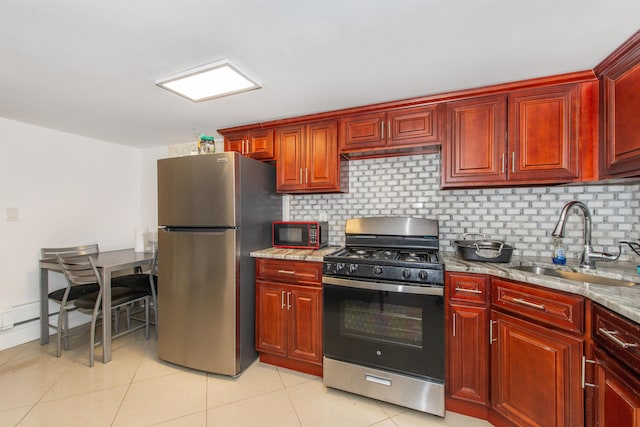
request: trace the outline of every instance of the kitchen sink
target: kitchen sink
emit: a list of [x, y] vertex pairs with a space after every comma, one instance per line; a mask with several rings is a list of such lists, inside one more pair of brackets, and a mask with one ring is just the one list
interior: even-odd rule
[[620, 280], [612, 278], [577, 272], [534, 266], [518, 266], [511, 269], [542, 275], [583, 282], [586, 282], [599, 285], [618, 286], [631, 287], [636, 286], [640, 286], [640, 283], [633, 282], [625, 280]]

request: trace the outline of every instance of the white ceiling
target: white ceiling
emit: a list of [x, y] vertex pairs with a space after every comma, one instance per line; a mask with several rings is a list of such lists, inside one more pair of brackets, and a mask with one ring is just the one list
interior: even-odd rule
[[[0, 116], [62, 131], [140, 148], [195, 141], [192, 128], [209, 135], [221, 128], [491, 84], [590, 69], [640, 28], [640, 0], [631, 0], [156, 0], [0, 0]], [[259, 90], [195, 104], [154, 85], [159, 78], [222, 58], [229, 58], [262, 84]]]

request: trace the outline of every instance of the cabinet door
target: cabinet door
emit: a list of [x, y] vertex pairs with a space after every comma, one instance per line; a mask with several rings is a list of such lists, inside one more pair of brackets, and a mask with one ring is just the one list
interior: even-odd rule
[[228, 134], [224, 136], [224, 151], [234, 151], [239, 153], [244, 154], [246, 149], [246, 132], [239, 132], [237, 133]]
[[583, 426], [583, 394], [581, 386], [581, 360], [583, 352], [583, 340], [566, 334], [500, 313], [492, 311], [490, 328], [494, 328], [493, 333], [494, 340], [491, 350], [491, 361], [492, 377], [491, 392], [493, 409], [518, 425], [547, 427], [576, 426]]
[[602, 105], [601, 110], [602, 114], [603, 166], [603, 177], [623, 177], [640, 175], [640, 122], [637, 115], [640, 110], [640, 30], [626, 44], [620, 47], [621, 52], [615, 52], [610, 57], [615, 58], [612, 63], [608, 64], [601, 81]]
[[616, 427], [621, 426], [640, 427], [640, 381], [630, 373], [629, 369], [624, 368], [604, 352], [596, 351], [597, 366], [596, 371], [596, 401], [597, 425], [601, 427]]
[[285, 286], [267, 282], [260, 281], [256, 281], [256, 312], [256, 350], [279, 355], [286, 356], [287, 352], [287, 340], [286, 336], [287, 328], [287, 290]]
[[253, 130], [249, 131], [247, 136], [248, 144], [248, 149], [251, 157], [258, 160], [265, 161], [275, 160], [274, 129], [261, 129], [259, 130]]
[[322, 324], [321, 320], [322, 306], [322, 289], [297, 286], [290, 286], [289, 291], [290, 304], [289, 311], [289, 358], [310, 362], [322, 363]]
[[509, 180], [522, 183], [567, 182], [577, 179], [579, 175], [578, 163], [579, 157], [579, 124], [580, 114], [578, 85], [565, 85], [519, 91], [509, 94], [508, 154]]
[[442, 183], [442, 188], [505, 185], [507, 180], [506, 165], [506, 97], [501, 95], [476, 98], [468, 100], [447, 103], [446, 110], [446, 118], [447, 130], [444, 142], [442, 146], [442, 162], [443, 166]]
[[337, 121], [333, 120], [324, 121], [309, 123], [306, 127], [306, 150], [304, 171], [305, 179], [305, 188], [312, 191], [337, 189], [339, 182], [337, 140]]
[[304, 125], [276, 129], [277, 151], [278, 155], [276, 161], [277, 191], [283, 192], [300, 190], [304, 188], [303, 174], [304, 160], [303, 144], [304, 142]]
[[488, 309], [483, 307], [475, 307], [451, 304], [450, 311], [448, 342], [448, 357], [446, 382], [449, 395], [454, 398], [477, 403], [484, 405], [489, 404], [489, 362]]
[[439, 118], [437, 105], [424, 106], [397, 110], [391, 110], [387, 112], [387, 146], [398, 146], [433, 143], [440, 142], [439, 137]]
[[352, 150], [366, 149], [383, 147], [386, 145], [385, 114], [384, 112], [363, 114], [342, 118], [340, 121], [341, 130], [340, 135], [340, 152], [348, 152]]

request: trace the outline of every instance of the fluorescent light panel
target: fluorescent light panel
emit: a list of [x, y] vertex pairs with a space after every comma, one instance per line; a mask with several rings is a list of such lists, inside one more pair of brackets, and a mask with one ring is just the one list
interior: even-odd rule
[[197, 102], [243, 92], [257, 89], [261, 87], [258, 83], [251, 79], [228, 60], [221, 60], [179, 73], [170, 76], [156, 81], [156, 85], [182, 96], [192, 101]]

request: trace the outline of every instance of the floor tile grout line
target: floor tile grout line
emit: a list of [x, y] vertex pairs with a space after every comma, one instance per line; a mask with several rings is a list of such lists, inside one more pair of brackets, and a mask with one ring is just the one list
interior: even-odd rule
[[40, 397], [30, 408], [16, 424], [17, 427], [25, 419], [42, 400], [47, 394], [64, 376], [72, 367], [72, 363], [69, 362], [66, 369], [62, 372], [56, 380], [44, 391]]
[[276, 367], [276, 370], [281, 381], [283, 386], [284, 391], [286, 392], [288, 401], [289, 401], [293, 409], [299, 424], [299, 426], [303, 426], [302, 420], [298, 411], [291, 397], [291, 395], [289, 389], [294, 387], [287, 387], [285, 383], [283, 376], [282, 378], [282, 373], [280, 369]]
[[149, 343], [146, 339], [146, 347], [141, 357], [138, 362], [138, 365], [135, 370], [130, 380], [126, 390], [121, 400], [110, 424], [110, 426], [113, 426], [116, 420], [124, 402], [131, 388], [142, 363], [149, 348]]

